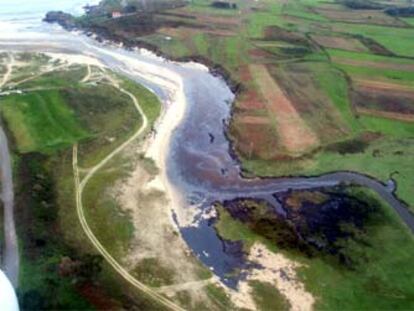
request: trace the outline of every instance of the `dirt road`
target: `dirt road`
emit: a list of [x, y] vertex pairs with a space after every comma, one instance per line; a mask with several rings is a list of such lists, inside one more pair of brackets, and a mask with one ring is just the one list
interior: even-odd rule
[[5, 74], [4, 74], [2, 79], [0, 82], [0, 89], [7, 83], [10, 78], [11, 75], [13, 70], [13, 66], [15, 61], [13, 55], [11, 54], [9, 54], [9, 61], [6, 66], [7, 69], [6, 70]]
[[77, 144], [73, 148], [73, 164], [75, 187], [77, 214], [83, 230], [96, 249], [113, 268], [127, 281], [132, 285], [159, 303], [171, 310], [180, 311], [185, 310], [151, 288], [142, 283], [135, 278], [111, 256], [96, 237], [90, 228], [85, 217], [82, 199], [82, 195], [84, 188], [90, 179], [106, 164], [140, 136], [144, 131], [147, 128], [148, 122], [147, 118], [134, 95], [122, 88], [114, 81], [112, 81], [114, 86], [118, 88], [120, 92], [125, 94], [130, 97], [133, 102], [143, 121], [141, 126], [134, 135], [113, 151], [97, 165], [89, 169], [88, 172], [82, 180], [80, 180], [77, 154]]

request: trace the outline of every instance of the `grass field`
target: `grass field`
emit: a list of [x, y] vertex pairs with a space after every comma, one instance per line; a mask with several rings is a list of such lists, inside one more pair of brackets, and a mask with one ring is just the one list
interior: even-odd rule
[[73, 112], [66, 104], [59, 91], [51, 90], [53, 91], [39, 91], [23, 95], [13, 95], [6, 98], [3, 102], [0, 109], [3, 114], [10, 129], [14, 135], [20, 152], [24, 153], [36, 151], [42, 151], [46, 152], [50, 150], [67, 147], [75, 142], [87, 137], [88, 131], [84, 130], [76, 119]]

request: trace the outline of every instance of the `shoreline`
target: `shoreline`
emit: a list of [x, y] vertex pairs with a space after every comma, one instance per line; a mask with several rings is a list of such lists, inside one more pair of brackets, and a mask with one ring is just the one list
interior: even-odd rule
[[129, 51], [133, 51], [135, 49], [143, 49], [149, 51], [158, 57], [174, 62], [183, 63], [194, 62], [205, 66], [213, 76], [220, 77], [225, 80], [226, 83], [230, 89], [236, 96], [243, 90], [243, 86], [241, 82], [236, 80], [231, 76], [230, 72], [221, 65], [216, 63], [205, 57], [200, 55], [196, 55], [180, 57], [174, 57], [166, 53], [162, 52], [160, 48], [147, 42], [140, 40], [135, 41], [117, 36], [101, 29], [99, 30], [93, 28], [83, 27], [77, 24], [73, 26], [68, 24], [65, 20], [50, 20], [44, 19], [43, 22], [51, 24], [57, 24], [67, 31], [72, 32], [79, 32], [84, 36], [89, 37], [98, 42], [101, 43], [108, 41], [112, 44], [117, 45], [122, 45], [123, 48]]

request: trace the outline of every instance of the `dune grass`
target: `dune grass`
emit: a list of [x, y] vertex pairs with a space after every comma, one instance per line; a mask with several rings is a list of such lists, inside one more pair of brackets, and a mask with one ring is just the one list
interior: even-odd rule
[[8, 96], [3, 102], [0, 108], [10, 129], [15, 137], [19, 151], [25, 153], [34, 151], [47, 152], [66, 147], [88, 136], [88, 132], [83, 129], [75, 117], [74, 113], [66, 104], [59, 92], [55, 90], [49, 91], [37, 91], [26, 94]]

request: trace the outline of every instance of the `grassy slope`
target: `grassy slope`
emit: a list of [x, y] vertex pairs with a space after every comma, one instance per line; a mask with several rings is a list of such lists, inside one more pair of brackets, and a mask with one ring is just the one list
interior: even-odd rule
[[35, 151], [47, 151], [57, 147], [66, 147], [87, 136], [87, 133], [74, 118], [74, 113], [68, 108], [59, 92], [55, 90], [49, 91], [37, 91], [22, 95], [13, 95], [6, 98], [1, 106], [1, 110], [9, 127], [14, 135], [18, 145], [19, 151], [23, 153]]
[[[85, 236], [78, 222], [74, 203], [71, 144], [89, 139], [84, 143], [95, 148], [91, 153], [103, 155], [111, 150], [102, 143], [109, 134], [117, 135], [118, 140], [111, 148], [128, 138], [141, 123], [131, 99], [112, 87], [84, 87], [78, 84], [75, 77], [82, 78], [79, 69], [61, 71], [26, 82], [25, 87], [40, 87], [48, 89], [24, 94], [5, 97], [1, 107], [1, 112], [16, 142], [15, 167], [18, 203], [18, 218], [23, 220], [18, 225], [22, 257], [21, 284], [19, 295], [24, 310], [28, 306], [36, 308], [53, 308], [88, 309], [93, 307], [78, 294], [85, 277], [75, 274], [68, 277], [61, 277], [58, 273], [58, 265], [64, 256], [77, 260], [87, 260], [86, 255], [95, 253]], [[107, 232], [113, 238], [113, 230], [108, 230], [108, 226], [114, 226], [118, 233], [127, 232], [120, 241], [127, 243], [132, 231], [130, 220], [119, 213], [118, 206], [110, 202], [99, 202], [94, 211], [92, 225], [101, 239], [107, 238]], [[98, 275], [86, 276], [86, 281], [96, 280], [117, 298], [123, 297], [122, 301], [127, 302], [128, 298], [124, 297], [130, 288], [120, 280], [109, 266], [103, 265], [103, 269]], [[160, 104], [156, 97], [146, 89], [124, 80], [124, 87], [135, 94], [152, 124], [160, 112]], [[93, 180], [95, 189], [90, 195], [100, 197], [108, 183], [119, 177], [119, 168], [125, 169], [125, 164], [117, 162], [117, 169]], [[117, 303], [112, 301], [101, 288], [100, 301], [109, 308], [122, 308]], [[143, 308], [156, 307], [144, 297], [136, 297], [135, 302]], [[98, 102], [100, 110], [89, 113], [88, 109], [95, 109], [93, 101]], [[123, 284], [124, 291], [117, 290], [115, 284]], [[22, 131], [26, 131], [26, 137], [21, 138]], [[103, 153], [98, 149], [106, 149]]]

